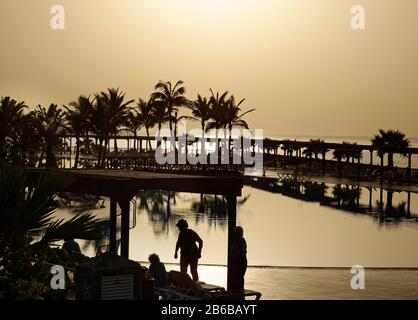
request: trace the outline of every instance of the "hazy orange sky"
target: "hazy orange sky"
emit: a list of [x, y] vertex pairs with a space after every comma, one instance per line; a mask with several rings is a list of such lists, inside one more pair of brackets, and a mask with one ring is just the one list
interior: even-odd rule
[[[372, 135], [379, 127], [399, 129], [411, 137], [418, 136], [418, 7], [418, 0], [172, 0], [0, 0], [0, 96], [8, 95], [32, 105], [50, 103], [67, 104], [81, 94], [89, 94], [115, 85], [126, 91], [129, 98], [148, 97], [157, 80], [185, 80], [188, 98], [194, 98], [198, 92], [208, 96], [210, 88], [221, 91], [228, 90], [239, 98], [247, 98], [244, 108], [254, 107], [258, 110], [246, 118], [252, 128], [263, 128], [266, 135]], [[356, 3], [366, 8], [366, 31], [353, 31], [350, 26], [351, 8]], [[50, 7], [55, 4], [63, 5], [66, 13], [65, 30], [51, 30], [50, 25]]]

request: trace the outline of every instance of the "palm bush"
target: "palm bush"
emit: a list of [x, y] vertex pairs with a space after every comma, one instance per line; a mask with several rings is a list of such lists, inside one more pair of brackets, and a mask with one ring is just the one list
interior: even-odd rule
[[54, 200], [56, 193], [73, 181], [67, 174], [56, 171], [50, 171], [37, 178], [20, 168], [1, 165], [0, 170], [0, 282], [7, 283], [9, 286], [0, 286], [0, 297], [18, 298], [13, 295], [19, 295], [19, 283], [26, 288], [32, 288], [37, 299], [42, 297], [50, 283], [44, 279], [50, 279], [49, 271], [45, 269], [43, 262], [48, 259], [51, 244], [64, 238], [97, 239], [101, 237], [101, 230], [98, 222], [91, 213], [81, 213], [66, 221], [54, 218], [54, 213], [59, 204]]

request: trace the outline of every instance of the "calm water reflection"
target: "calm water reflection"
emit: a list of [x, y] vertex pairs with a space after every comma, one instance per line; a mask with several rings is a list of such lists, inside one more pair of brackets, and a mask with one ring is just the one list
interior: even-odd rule
[[[337, 185], [306, 182], [267, 180], [247, 180], [237, 206], [238, 214], [237, 223], [244, 227], [248, 248], [249, 265], [266, 266], [309, 266], [328, 267], [351, 266], [355, 264], [371, 267], [418, 267], [418, 253], [415, 246], [418, 241], [418, 225], [417, 221], [418, 197], [416, 193], [398, 192], [347, 185]], [[226, 200], [222, 196], [154, 191], [140, 191], [136, 198], [136, 211], [131, 212], [137, 219], [132, 219], [130, 237], [130, 258], [145, 262], [149, 254], [156, 251], [164, 262], [176, 262], [173, 256], [178, 232], [175, 226], [178, 219], [186, 217], [191, 228], [198, 232], [204, 241], [203, 253], [201, 263], [221, 265], [226, 264], [227, 222]], [[105, 250], [109, 240], [105, 238], [101, 241], [83, 242], [84, 251], [93, 256], [99, 248]], [[104, 219], [103, 228], [108, 233], [108, 208], [94, 210], [99, 217]], [[72, 216], [74, 209], [59, 209], [58, 215]]]

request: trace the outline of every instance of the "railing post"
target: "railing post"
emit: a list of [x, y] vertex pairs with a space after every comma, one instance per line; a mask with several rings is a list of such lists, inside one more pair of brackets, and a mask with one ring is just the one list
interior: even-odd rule
[[117, 222], [117, 202], [115, 198], [111, 196], [110, 203], [110, 232], [109, 247], [109, 251], [112, 253], [117, 254], [116, 240], [117, 234], [116, 230]]
[[231, 267], [231, 246], [233, 238], [231, 237], [233, 236], [232, 232], [236, 225], [236, 196], [232, 195], [229, 195], [225, 198], [227, 198], [228, 210], [228, 245], [227, 272], [227, 289], [229, 290], [234, 289], [231, 282], [232, 278], [232, 274], [234, 271]]
[[121, 214], [121, 256], [128, 258], [129, 258], [129, 219], [130, 221], [129, 210], [130, 200], [128, 199], [120, 199], [118, 200], [119, 206], [120, 206], [122, 211]]

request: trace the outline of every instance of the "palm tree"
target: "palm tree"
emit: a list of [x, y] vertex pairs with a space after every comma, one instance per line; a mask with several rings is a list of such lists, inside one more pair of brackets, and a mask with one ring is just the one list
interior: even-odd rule
[[210, 89], [211, 95], [209, 101], [211, 109], [211, 117], [212, 121], [209, 122], [206, 128], [206, 132], [212, 129], [216, 129], [215, 133], [216, 135], [216, 149], [219, 150], [218, 130], [226, 127], [226, 105], [227, 101], [228, 91], [225, 91], [221, 96], [218, 91], [215, 95], [212, 89]]
[[15, 132], [14, 128], [15, 128], [21, 123], [23, 115], [23, 110], [27, 107], [23, 102], [19, 102], [9, 97], [5, 97], [1, 99], [0, 106], [0, 158], [6, 158], [7, 154], [7, 145], [9, 140], [13, 139]]
[[[43, 142], [43, 149], [41, 153], [45, 152], [46, 156], [46, 167], [57, 167], [56, 157], [54, 153], [56, 148], [60, 145], [61, 141], [61, 137], [66, 133], [65, 124], [65, 113], [55, 104], [51, 104], [47, 109], [39, 105], [37, 107], [35, 111], [36, 116], [38, 120], [37, 124], [39, 132]], [[40, 165], [42, 162], [42, 153], [39, 161]]]
[[135, 110], [131, 111], [129, 111], [125, 124], [127, 131], [128, 131], [134, 135], [134, 150], [138, 149], [137, 148], [136, 145], [138, 132], [143, 125], [143, 122], [140, 114]]
[[106, 144], [110, 130], [109, 126], [110, 120], [110, 115], [107, 109], [107, 105], [100, 99], [99, 94], [95, 94], [94, 99], [85, 104], [88, 110], [89, 118], [88, 116], [89, 130], [90, 131], [97, 136], [98, 143], [97, 150], [97, 166], [101, 168], [102, 160], [106, 152]]
[[176, 136], [177, 138], [177, 134], [178, 124], [184, 119], [190, 119], [193, 117], [187, 116], [180, 116], [178, 115], [178, 111], [176, 111], [172, 117], [171, 120], [174, 126], [174, 130], [173, 130], [175, 138]]
[[0, 211], [0, 276], [8, 276], [12, 284], [21, 281], [33, 281], [43, 267], [42, 261], [47, 260], [50, 244], [68, 237], [83, 239], [96, 239], [101, 238], [101, 231], [97, 221], [91, 213], [81, 213], [66, 221], [54, 218], [54, 213], [59, 204], [54, 199], [56, 193], [72, 182], [71, 178], [62, 172], [52, 171], [35, 179], [31, 178], [22, 168], [0, 166], [0, 188], [1, 192]]
[[148, 101], [142, 100], [144, 99], [139, 99], [139, 101], [137, 105], [138, 109], [139, 116], [141, 119], [141, 121], [146, 130], [146, 132], [148, 139], [148, 146], [149, 150], [153, 150], [152, 149], [150, 138], [149, 130], [155, 126], [156, 122], [156, 120], [153, 111], [154, 111], [153, 107], [153, 103], [154, 103], [153, 99], [149, 99]]
[[346, 156], [347, 152], [345, 149], [341, 148], [336, 148], [338, 149], [334, 149], [333, 154], [333, 158], [336, 159], [337, 159], [337, 165], [339, 177], [341, 178], [342, 174], [342, 170], [341, 163], [342, 159]]
[[192, 111], [192, 116], [188, 118], [194, 120], [195, 120], [200, 122], [203, 138], [205, 132], [206, 124], [210, 119], [212, 114], [211, 109], [211, 104], [209, 100], [205, 97], [202, 97], [199, 93], [197, 99], [197, 100], [191, 102], [187, 107]]
[[342, 144], [345, 151], [343, 157], [347, 158], [346, 159], [346, 162], [354, 162], [354, 160], [358, 160], [362, 158], [362, 152], [359, 152], [357, 148], [357, 143], [353, 142], [355, 143], [345, 142], [345, 140]]
[[160, 81], [156, 84], [154, 88], [156, 91], [151, 95], [151, 99], [155, 101], [161, 101], [165, 108], [168, 116], [169, 126], [171, 132], [173, 130], [172, 121], [173, 117], [173, 113], [178, 110], [179, 107], [185, 107], [190, 103], [184, 95], [186, 91], [185, 87], [183, 86], [184, 82], [180, 79], [173, 87], [170, 81]]
[[325, 141], [320, 139], [311, 139], [310, 141], [311, 147], [310, 145], [311, 150], [314, 155], [316, 160], [318, 159], [318, 154], [322, 153], [323, 154], [327, 152], [328, 151], [325, 147]]
[[234, 127], [241, 127], [247, 129], [249, 128], [247, 123], [246, 121], [242, 119], [245, 115], [254, 111], [256, 110], [254, 108], [242, 113], [240, 112], [242, 111], [240, 107], [245, 100], [245, 99], [240, 100], [237, 104], [234, 95], [231, 95], [226, 104], [226, 120], [225, 118], [226, 127], [229, 131], [229, 136], [231, 139], [231, 132]]
[[76, 153], [75, 158], [74, 169], [78, 167], [79, 156], [80, 150], [80, 138], [85, 135], [88, 131], [89, 123], [89, 112], [91, 104], [90, 98], [83, 96], [79, 96], [78, 100], [70, 103], [70, 106], [75, 109], [71, 109], [65, 106], [66, 112], [65, 117], [68, 131], [76, 137]]
[[[153, 100], [152, 105], [152, 115], [158, 130], [158, 135], [160, 135], [160, 132], [163, 124], [170, 120], [170, 115], [166, 113], [166, 108], [165, 103], [159, 100]], [[158, 139], [157, 146], [158, 148], [161, 144], [161, 141], [159, 140]]]
[[394, 164], [393, 157], [394, 153], [399, 153], [405, 156], [406, 149], [410, 146], [410, 141], [404, 137], [406, 135], [398, 130], [387, 130], [379, 129], [379, 134], [374, 136], [372, 140], [372, 145], [377, 149], [379, 157], [382, 159], [382, 166], [383, 164], [383, 158], [386, 153], [388, 154], [388, 165], [389, 169], [393, 170]]
[[[113, 88], [106, 91], [108, 92], [102, 92], [98, 95], [97, 99], [104, 105], [107, 113], [108, 113], [107, 117], [109, 120], [109, 130], [108, 134], [115, 134], [114, 143], [115, 151], [117, 151], [117, 140], [116, 136], [120, 127], [125, 123], [129, 112], [131, 108], [128, 106], [135, 100], [130, 100], [125, 103], [125, 93], [119, 92], [119, 88]], [[105, 151], [106, 147], [107, 142], [105, 145]]]
[[37, 124], [38, 122], [33, 111], [28, 114], [22, 116], [19, 122], [14, 125], [14, 131], [8, 147], [9, 153], [8, 157], [10, 164], [24, 166], [35, 167], [36, 159], [37, 155], [42, 148], [42, 140], [40, 136]]

